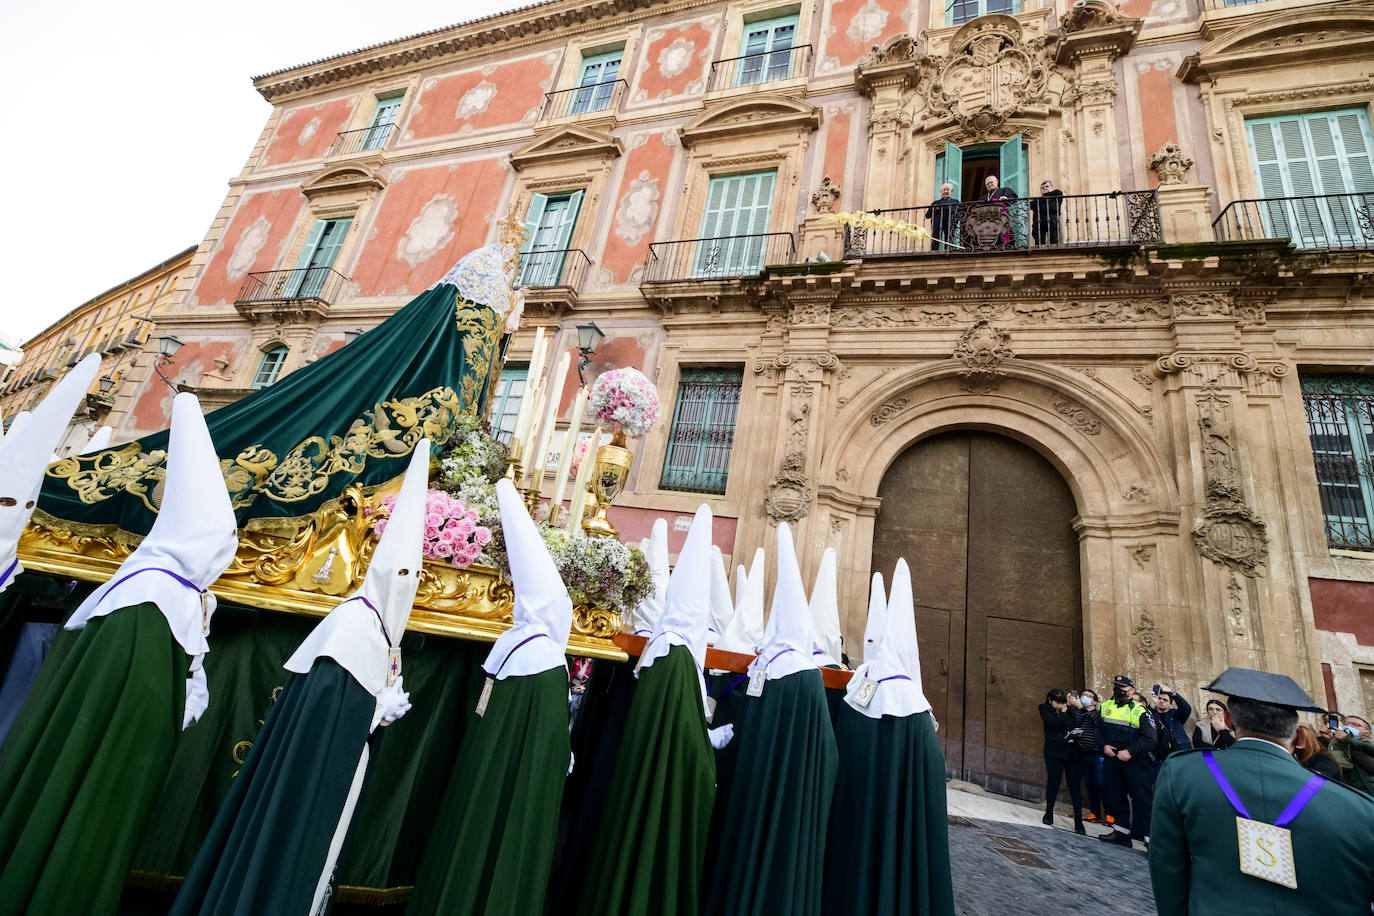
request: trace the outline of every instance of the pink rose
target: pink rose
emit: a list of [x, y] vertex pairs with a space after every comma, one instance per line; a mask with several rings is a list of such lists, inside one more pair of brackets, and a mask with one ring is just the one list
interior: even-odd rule
[[387, 519], [383, 518], [376, 523], [375, 530], [380, 537], [384, 533], [388, 523]]
[[473, 534], [475, 543], [480, 546], [484, 546], [490, 542], [491, 538], [491, 533], [489, 529], [478, 525]]
[[474, 523], [465, 517], [458, 522], [457, 529], [460, 534], [465, 537], [472, 535], [476, 527]]
[[436, 526], [426, 524], [424, 534], [427, 539], [433, 540], [439, 537], [439, 530]]
[[475, 508], [468, 508], [465, 513], [467, 519], [475, 523], [479, 520], [480, 516], [478, 512]]
[[435, 555], [445, 558], [453, 556], [455, 552], [455, 546], [450, 542], [441, 540], [435, 543], [433, 547]]

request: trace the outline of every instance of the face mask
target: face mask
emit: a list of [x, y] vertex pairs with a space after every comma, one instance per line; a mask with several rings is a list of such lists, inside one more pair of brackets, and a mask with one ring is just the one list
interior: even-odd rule
[[1342, 726], [1342, 730], [1346, 732], [1351, 738], [1359, 738], [1359, 731], [1357, 728], [1347, 725]]
[[1085, 708], [1092, 706], [1095, 702], [1093, 698], [1089, 696], [1080, 697], [1080, 701]]

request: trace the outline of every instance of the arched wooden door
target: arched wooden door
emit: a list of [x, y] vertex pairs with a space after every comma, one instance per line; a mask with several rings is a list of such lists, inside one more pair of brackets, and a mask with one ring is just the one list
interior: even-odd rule
[[983, 785], [993, 792], [1043, 799], [1043, 731], [1036, 708], [1048, 689], [1081, 687], [1083, 650], [1078, 539], [1071, 526], [1076, 510], [1072, 495], [1059, 472], [1034, 450], [1005, 436], [958, 430], [921, 440], [899, 456], [883, 478], [873, 544], [873, 567], [889, 581], [897, 558], [906, 557], [912, 573], [924, 687], [935, 713], [950, 775]]

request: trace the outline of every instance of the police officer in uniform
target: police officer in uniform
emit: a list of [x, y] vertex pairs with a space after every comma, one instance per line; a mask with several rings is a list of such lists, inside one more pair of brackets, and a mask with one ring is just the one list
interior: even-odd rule
[[1098, 733], [1104, 756], [1102, 775], [1109, 813], [1113, 819], [1112, 830], [1098, 839], [1129, 847], [1132, 841], [1132, 808], [1136, 813], [1136, 829], [1148, 845], [1150, 833], [1149, 813], [1151, 804], [1152, 764], [1149, 758], [1156, 744], [1156, 731], [1143, 703], [1132, 697], [1132, 680], [1120, 674], [1113, 681], [1113, 697], [1101, 705]]
[[1205, 689], [1227, 695], [1238, 741], [1222, 753], [1202, 748], [1171, 754], [1160, 772], [1155, 794], [1150, 871], [1158, 912], [1178, 916], [1185, 914], [1243, 913], [1249, 916], [1369, 914], [1374, 897], [1374, 797], [1305, 770], [1292, 755], [1299, 711], [1319, 711], [1301, 688], [1289, 677], [1232, 667]]

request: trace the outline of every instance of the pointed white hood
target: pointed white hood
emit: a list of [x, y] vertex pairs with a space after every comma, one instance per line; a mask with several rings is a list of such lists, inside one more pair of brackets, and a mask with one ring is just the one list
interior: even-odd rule
[[721, 650], [751, 655], [756, 653], [756, 648], [764, 633], [764, 583], [765, 573], [763, 548], [756, 550], [749, 573], [745, 574], [741, 565], [737, 573], [736, 597], [735, 611], [716, 645]]
[[381, 721], [383, 713], [402, 699], [399, 687], [387, 692], [391, 648], [399, 649], [420, 580], [425, 512], [428, 490], [430, 440], [422, 439], [413, 450], [398, 496], [382, 535], [370, 559], [363, 581], [355, 594], [341, 602], [312, 631], [283, 666], [289, 671], [306, 675], [318, 657], [331, 657], [379, 701], [372, 727]]
[[881, 642], [884, 630], [887, 603], [882, 574], [876, 571], [872, 577], [868, 613], [864, 636], [863, 663], [873, 663], [877, 657], [878, 647]]
[[652, 592], [631, 613], [632, 633], [647, 637], [652, 634], [659, 618], [664, 611], [669, 574], [669, 561], [667, 520], [659, 517], [654, 523], [645, 553], [652, 579]]
[[708, 630], [708, 644], [714, 645], [719, 641], [734, 613], [734, 609], [722, 553], [718, 546], [712, 545], [710, 604], [710, 622]]
[[768, 622], [758, 651], [759, 661], [767, 666], [767, 678], [772, 681], [800, 671], [815, 668], [811, 654], [813, 641], [811, 616], [789, 526], [785, 522], [778, 525], [778, 540], [777, 577]]
[[59, 380], [30, 415], [22, 413], [16, 416], [10, 432], [0, 443], [0, 591], [4, 590], [23, 569], [17, 559], [18, 542], [33, 513], [46, 468], [52, 460], [53, 453], [100, 365], [100, 356], [92, 353]]
[[154, 602], [167, 620], [172, 635], [192, 658], [184, 727], [197, 719], [209, 701], [201, 668], [216, 599], [208, 590], [233, 560], [238, 544], [237, 524], [217, 455], [197, 399], [187, 392], [174, 398], [160, 509], [147, 536], [121, 565], [108, 584], [94, 591], [69, 619], [65, 629], [81, 629], [89, 620], [141, 602]]
[[813, 656], [815, 664], [820, 667], [841, 665], [842, 645], [838, 606], [836, 566], [837, 558], [835, 548], [826, 548], [812, 590], [810, 601], [814, 643]]
[[485, 672], [499, 680], [507, 677], [533, 675], [558, 667], [566, 667], [566, 648], [572, 621], [572, 605], [570, 597], [534, 523], [525, 508], [522, 498], [510, 481], [503, 479], [497, 483], [496, 491], [514, 591], [513, 626], [496, 641], [483, 666]]
[[[879, 645], [877, 657], [872, 663], [865, 663], [850, 680], [846, 693], [846, 702], [853, 708], [871, 718], [886, 716], [902, 717], [929, 711], [931, 706], [923, 693], [910, 573], [903, 558], [896, 565], [885, 617], [885, 631]], [[859, 706], [853, 698], [863, 677], [879, 682], [875, 695], [867, 707]]]
[[665, 607], [641, 657], [638, 667], [642, 670], [668, 654], [671, 645], [684, 645], [691, 651], [699, 672], [705, 660], [708, 626], [711, 612], [712, 514], [708, 506], [702, 505], [698, 510], [668, 582]]
[[112, 435], [112, 427], [108, 425], [103, 425], [95, 432], [87, 442], [76, 454], [88, 455], [108, 448]]

